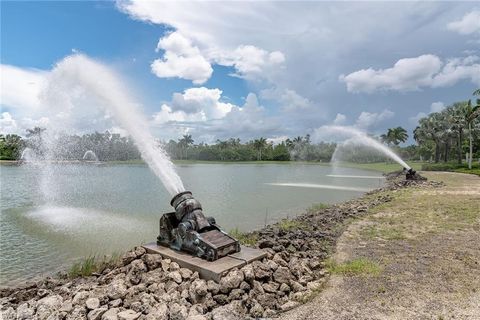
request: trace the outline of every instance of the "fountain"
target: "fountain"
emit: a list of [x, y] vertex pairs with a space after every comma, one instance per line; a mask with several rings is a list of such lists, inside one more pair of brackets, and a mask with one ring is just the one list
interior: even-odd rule
[[[207, 277], [212, 274], [218, 276], [226, 270], [243, 265], [247, 262], [261, 258], [266, 254], [252, 249], [242, 249], [241, 253], [239, 242], [220, 229], [213, 218], [205, 218], [200, 204], [184, 186], [167, 154], [158, 144], [148, 129], [149, 125], [139, 109], [137, 104], [129, 95], [127, 89], [115, 74], [108, 67], [81, 54], [75, 54], [64, 59], [58, 63], [52, 72], [47, 86], [43, 96], [47, 104], [58, 105], [71, 110], [75, 109], [75, 102], [82, 93], [97, 104], [104, 107], [107, 116], [112, 116], [116, 123], [129, 133], [140, 152], [143, 159], [173, 197], [171, 204], [176, 212], [164, 214], [160, 220], [160, 234], [157, 242], [146, 246], [147, 250], [160, 253], [171, 258], [182, 266], [193, 267], [203, 264], [195, 260], [192, 264], [188, 257], [175, 255], [174, 251], [185, 251], [200, 258], [212, 261], [219, 259], [220, 264], [206, 265], [199, 272]], [[54, 156], [56, 146], [52, 143], [53, 139], [45, 137], [48, 157]], [[96, 156], [93, 151], [89, 150], [85, 153], [84, 158]], [[51, 179], [51, 169], [46, 169], [44, 175], [47, 179]], [[64, 126], [68, 121], [64, 120], [56, 124]], [[238, 258], [231, 258], [232, 254], [240, 254]], [[44, 183], [46, 190], [49, 183]]]
[[91, 150], [87, 150], [84, 154], [82, 159], [86, 161], [93, 162], [98, 162], [98, 158], [96, 154]]
[[[80, 92], [87, 93], [89, 99], [94, 99], [95, 104], [104, 107], [106, 115], [113, 117], [116, 123], [129, 133], [140, 152], [143, 159], [154, 173], [160, 179], [167, 190], [173, 196], [185, 190], [183, 184], [167, 154], [156, 142], [149, 130], [148, 122], [143, 117], [138, 105], [128, 93], [129, 91], [110, 68], [82, 54], [76, 54], [67, 57], [58, 63], [51, 73], [47, 86], [42, 95], [46, 105], [60, 106], [61, 108], [74, 109]], [[48, 138], [47, 143], [47, 153], [54, 154], [55, 146], [48, 142]], [[56, 127], [68, 124], [68, 119], [61, 122], [55, 122]]]
[[34, 151], [30, 148], [28, 148], [28, 147], [24, 149], [21, 154], [20, 159], [21, 162], [31, 162], [36, 160], [36, 156]]
[[330, 132], [348, 136], [351, 137], [342, 143], [338, 144], [332, 156], [332, 162], [336, 162], [338, 156], [338, 152], [341, 147], [348, 146], [349, 144], [354, 145], [362, 145], [371, 148], [375, 149], [396, 162], [401, 165], [406, 176], [406, 180], [420, 180], [425, 178], [419, 176], [411, 167], [389, 148], [383, 144], [376, 140], [370, 137], [365, 133], [357, 129], [352, 127], [338, 126], [324, 126], [316, 130], [324, 130]]

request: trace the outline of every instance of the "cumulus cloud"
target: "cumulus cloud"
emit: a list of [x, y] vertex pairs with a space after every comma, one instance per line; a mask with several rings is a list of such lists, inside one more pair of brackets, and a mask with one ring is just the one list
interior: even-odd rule
[[450, 30], [455, 31], [463, 35], [467, 35], [475, 33], [480, 33], [480, 10], [474, 10], [468, 13], [467, 13], [459, 20], [448, 23], [447, 28]]
[[299, 94], [294, 90], [290, 89], [281, 89], [277, 87], [275, 88], [263, 89], [260, 93], [261, 98], [271, 100], [276, 102], [281, 106], [281, 110], [289, 112], [306, 111], [312, 107], [312, 102], [308, 99], [304, 97]]
[[164, 50], [163, 58], [154, 60], [151, 66], [152, 72], [157, 76], [161, 78], [166, 78], [175, 77], [190, 80], [195, 84], [201, 84], [207, 81], [210, 77], [213, 71], [213, 70], [210, 64], [203, 56], [197, 46], [193, 46], [191, 41], [178, 32], [173, 32], [160, 39], [157, 46], [157, 51]]
[[338, 113], [337, 114], [333, 122], [334, 125], [341, 125], [345, 124], [346, 120], [346, 116], [344, 114]]
[[396, 114], [395, 113], [388, 109], [386, 109], [379, 113], [364, 112], [366, 111], [361, 112], [361, 113], [356, 121], [355, 126], [364, 129], [366, 129], [384, 121], [392, 118]]
[[445, 104], [443, 102], [439, 101], [440, 102], [433, 102], [430, 107], [430, 112], [432, 113], [436, 112], [440, 112], [445, 108]]
[[25, 109], [29, 112], [33, 112], [40, 107], [40, 94], [42, 90], [46, 85], [47, 80], [46, 78], [48, 73], [42, 70], [21, 68], [9, 65], [1, 64], [0, 67], [0, 74], [2, 78], [0, 90], [0, 100], [1, 104], [15, 109]]
[[446, 87], [451, 86], [462, 80], [469, 80], [475, 84], [480, 84], [480, 64], [478, 63], [479, 57], [473, 56], [449, 59], [445, 64], [436, 55], [428, 54], [413, 58], [407, 58], [398, 60], [392, 68], [382, 69], [376, 70], [371, 68], [367, 69], [362, 69], [349, 74], [340, 76], [340, 80], [346, 83], [348, 92], [361, 92], [372, 93], [376, 91], [384, 91], [388, 90], [401, 91], [410, 91], [419, 90], [423, 87]]
[[431, 104], [429, 113], [421, 112], [418, 113], [414, 116], [409, 118], [409, 123], [412, 125], [417, 125], [419, 120], [428, 116], [428, 114], [433, 113], [440, 112], [444, 109], [445, 109], [445, 105], [443, 102], [439, 101], [440, 102], [434, 102]]
[[285, 57], [283, 53], [279, 51], [274, 51], [270, 52], [252, 45], [239, 45], [236, 49], [228, 51], [224, 50], [212, 49], [209, 54], [209, 55], [213, 61], [220, 65], [234, 67], [236, 71], [236, 75], [243, 78], [254, 80], [258, 78], [264, 78], [270, 69], [281, 67], [285, 61]]
[[30, 129], [36, 127], [40, 127], [44, 128], [48, 125], [50, 121], [48, 117], [41, 117], [37, 119], [33, 119], [28, 117], [21, 118], [16, 120], [10, 112], [2, 112], [0, 119], [0, 132], [6, 134], [12, 134], [25, 135], [27, 129]]
[[204, 121], [223, 118], [236, 106], [232, 104], [223, 102], [221, 100], [222, 89], [210, 89], [203, 87], [198, 88], [191, 88], [187, 89], [182, 93], [173, 93], [171, 103], [161, 105], [161, 110], [153, 115], [153, 120], [154, 124], [163, 124], [169, 122], [193, 122]]
[[152, 118], [152, 125], [160, 129], [164, 138], [176, 138], [180, 134], [189, 133], [194, 134], [202, 141], [212, 142], [218, 139], [236, 137], [247, 139], [260, 135], [271, 135], [279, 132], [280, 125], [273, 119], [266, 116], [265, 108], [260, 105], [255, 94], [249, 93], [243, 106], [222, 102], [222, 91], [218, 89], [211, 89], [203, 88], [190, 88], [181, 93], [174, 93], [171, 102], [162, 105], [159, 112], [155, 113]]

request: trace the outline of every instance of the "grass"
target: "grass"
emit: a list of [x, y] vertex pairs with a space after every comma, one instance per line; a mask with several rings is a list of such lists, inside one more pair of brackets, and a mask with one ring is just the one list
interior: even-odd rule
[[378, 264], [372, 261], [365, 258], [358, 258], [344, 263], [338, 263], [331, 259], [327, 260], [326, 263], [327, 270], [332, 274], [337, 274], [353, 276], [366, 275], [371, 275], [375, 276], [380, 274], [383, 268]]
[[328, 204], [321, 203], [317, 203], [315, 204], [314, 204], [307, 209], [307, 213], [309, 214], [313, 214], [326, 209], [330, 207], [330, 205]]
[[96, 257], [96, 255], [91, 255], [86, 257], [79, 261], [74, 263], [70, 268], [67, 275], [71, 278], [82, 277], [86, 277], [91, 275], [94, 273], [102, 273], [105, 269], [110, 268], [117, 266], [119, 261], [121, 257], [119, 253], [115, 253], [109, 256]]
[[371, 239], [380, 238], [386, 240], [402, 240], [407, 238], [404, 231], [401, 227], [395, 226], [387, 227], [369, 226], [361, 230], [361, 235]]
[[258, 235], [254, 232], [248, 232], [250, 233], [245, 232], [241, 232], [238, 228], [234, 228], [228, 232], [228, 234], [238, 240], [241, 244], [249, 246], [251, 246], [255, 245], [258, 239]]
[[447, 171], [464, 173], [471, 174], [479, 175], [480, 177], [480, 164], [478, 163], [472, 163], [472, 169], [468, 169], [468, 167], [467, 163], [457, 164], [459, 163], [449, 162], [443, 163], [427, 163], [422, 165], [422, 170], [427, 171]]
[[283, 219], [282, 218], [277, 224], [280, 230], [287, 231], [295, 230], [300, 229], [304, 229], [308, 226], [307, 225], [297, 220]]

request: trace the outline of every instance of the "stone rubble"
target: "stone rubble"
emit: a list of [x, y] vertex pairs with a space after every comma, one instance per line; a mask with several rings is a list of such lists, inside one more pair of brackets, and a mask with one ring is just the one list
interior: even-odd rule
[[393, 190], [406, 187], [441, 187], [441, 184], [430, 181], [403, 181], [390, 180], [384, 188], [371, 192], [365, 197], [311, 212], [295, 218], [295, 227], [287, 228], [278, 223], [252, 233], [257, 237], [256, 247], [261, 248], [267, 252], [267, 257], [238, 269], [232, 270], [218, 282], [201, 280], [198, 274], [156, 254], [149, 254], [141, 246], [125, 253], [118, 266], [88, 277], [72, 279], [48, 277], [35, 283], [30, 283], [18, 288], [4, 288], [0, 290], [0, 319], [5, 320], [65, 320], [216, 320], [268, 318], [279, 312], [290, 310], [306, 300], [321, 289], [327, 278], [324, 262], [342, 231], [342, 222], [349, 217], [365, 214], [369, 208], [391, 201], [393, 196], [379, 191]]

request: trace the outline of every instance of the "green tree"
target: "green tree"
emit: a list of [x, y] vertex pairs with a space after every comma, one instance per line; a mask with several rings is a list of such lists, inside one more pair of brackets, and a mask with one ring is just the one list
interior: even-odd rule
[[0, 134], [0, 160], [16, 160], [20, 158], [22, 150], [24, 146], [24, 142], [22, 138], [15, 134]]
[[257, 152], [257, 159], [258, 161], [262, 160], [262, 152], [265, 148], [267, 146], [267, 142], [265, 138], [261, 137], [261, 138], [254, 140], [253, 144], [254, 148]]
[[[472, 167], [473, 141], [473, 134], [472, 125], [475, 119], [477, 119], [480, 115], [480, 99], [476, 99], [476, 105], [472, 106], [471, 100], [468, 101], [466, 109], [466, 114], [467, 118], [466, 118], [468, 126], [469, 134], [469, 153], [468, 166], [470, 170]], [[475, 96], [480, 96], [480, 89], [478, 89], [473, 92], [474, 97]]]
[[388, 129], [387, 133], [386, 134], [382, 134], [381, 137], [382, 141], [390, 145], [391, 143], [397, 146], [402, 142], [406, 142], [408, 138], [408, 136], [407, 131], [403, 128], [399, 126], [400, 127], [392, 128]]

